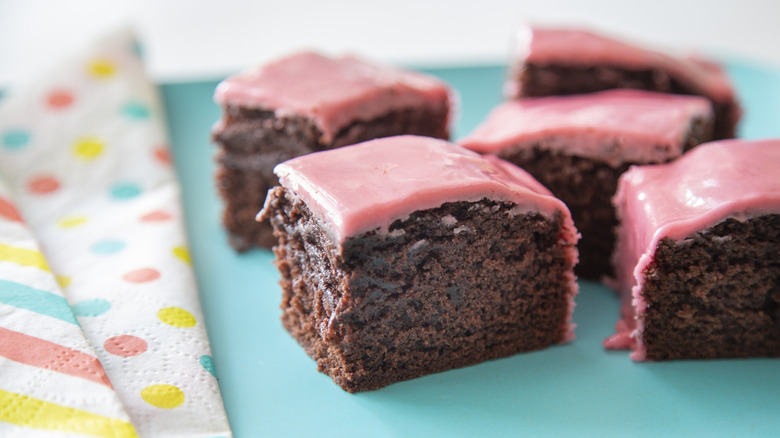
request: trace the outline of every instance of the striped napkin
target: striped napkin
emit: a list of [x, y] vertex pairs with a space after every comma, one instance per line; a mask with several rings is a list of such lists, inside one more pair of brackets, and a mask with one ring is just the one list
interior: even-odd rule
[[23, 222], [4, 185], [0, 179], [0, 437], [31, 436], [30, 428], [55, 430], [101, 436], [136, 437], [136, 433], [95, 352], [86, 339], [73, 312], [39, 249], [36, 241]]
[[[31, 436], [33, 430], [48, 436], [75, 436], [226, 437], [231, 435], [219, 390], [184, 235], [178, 186], [169, 157], [161, 105], [154, 86], [146, 78], [131, 32], [120, 32], [102, 40], [81, 55], [68, 60], [29, 87], [14, 89], [0, 102], [0, 173], [9, 187], [0, 200], [3, 223], [0, 233], [0, 396], [0, 431], [27, 429], [18, 436]], [[43, 250], [38, 252], [35, 237]]]

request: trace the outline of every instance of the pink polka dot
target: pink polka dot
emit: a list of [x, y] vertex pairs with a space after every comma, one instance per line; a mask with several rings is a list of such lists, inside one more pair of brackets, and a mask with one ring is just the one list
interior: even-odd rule
[[39, 176], [32, 179], [28, 181], [28, 189], [31, 193], [40, 194], [47, 194], [55, 191], [59, 189], [60, 185], [59, 181], [55, 178], [51, 176]]
[[125, 273], [122, 278], [126, 281], [133, 283], [143, 283], [150, 282], [156, 280], [160, 277], [160, 272], [152, 268], [142, 268]]
[[0, 196], [0, 217], [3, 217], [11, 221], [22, 222], [21, 216], [15, 206], [5, 199]]
[[167, 145], [162, 145], [154, 148], [154, 155], [157, 160], [162, 163], [168, 165], [172, 163], [170, 152]]
[[120, 335], [109, 338], [105, 341], [103, 345], [106, 351], [114, 355], [124, 357], [132, 357], [143, 353], [147, 350], [148, 346], [146, 341], [138, 337], [130, 335]]
[[61, 109], [65, 108], [69, 106], [73, 103], [74, 99], [73, 94], [66, 90], [54, 90], [47, 95], [46, 100], [47, 105], [51, 108], [56, 109]]
[[153, 211], [145, 214], [139, 219], [144, 222], [159, 222], [166, 221], [171, 219], [171, 215], [164, 211], [156, 210], [158, 211]]

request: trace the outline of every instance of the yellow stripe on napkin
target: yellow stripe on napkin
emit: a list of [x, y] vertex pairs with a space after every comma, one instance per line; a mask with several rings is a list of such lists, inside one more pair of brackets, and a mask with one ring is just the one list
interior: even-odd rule
[[134, 438], [138, 437], [132, 425], [127, 422], [98, 415], [14, 393], [0, 389], [0, 406], [4, 406], [0, 411], [0, 421], [24, 427], [82, 434], [92, 436], [111, 438]]
[[35, 267], [45, 271], [50, 271], [47, 263], [42, 253], [38, 251], [14, 247], [3, 244], [0, 244], [0, 261], [4, 261], [14, 263], [23, 266]]

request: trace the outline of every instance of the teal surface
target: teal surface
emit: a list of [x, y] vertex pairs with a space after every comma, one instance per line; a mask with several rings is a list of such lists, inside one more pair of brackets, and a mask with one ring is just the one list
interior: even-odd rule
[[[214, 364], [231, 424], [237, 437], [288, 437], [536, 436], [780, 436], [780, 360], [763, 359], [695, 361], [643, 364], [633, 363], [626, 352], [608, 352], [601, 347], [601, 341], [612, 333], [620, 304], [612, 292], [596, 283], [582, 282], [575, 315], [577, 339], [569, 344], [402, 382], [373, 392], [347, 394], [316, 370], [316, 365], [280, 326], [278, 276], [269, 251], [257, 250], [239, 256], [231, 250], [220, 224], [220, 203], [215, 191], [213, 157], [215, 150], [209, 140], [210, 127], [219, 117], [219, 108], [210, 100], [216, 82], [162, 85], [175, 159], [182, 184], [191, 249], [213, 352]], [[754, 138], [780, 136], [780, 76], [761, 68], [733, 62], [730, 67], [746, 110], [740, 136]], [[459, 138], [471, 130], [501, 98], [502, 67], [492, 67], [428, 70], [452, 84], [461, 95], [461, 115], [454, 135]]]

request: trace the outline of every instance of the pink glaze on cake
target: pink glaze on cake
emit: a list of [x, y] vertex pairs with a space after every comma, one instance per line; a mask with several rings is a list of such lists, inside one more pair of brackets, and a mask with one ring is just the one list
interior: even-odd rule
[[680, 156], [684, 148], [684, 141], [690, 130], [692, 118], [710, 118], [712, 113], [711, 104], [707, 99], [695, 96], [682, 96], [636, 90], [610, 90], [590, 94], [519, 99], [505, 102], [493, 110], [482, 124], [458, 143], [462, 146], [480, 153], [496, 153], [510, 146], [535, 146], [554, 148], [570, 155], [588, 157], [604, 161], [616, 168], [623, 163], [659, 163]]
[[450, 88], [441, 81], [428, 75], [370, 63], [352, 56], [346, 56], [335, 59], [311, 52], [304, 52], [231, 76], [219, 84], [215, 93], [215, 101], [221, 105], [271, 110], [279, 117], [297, 115], [311, 119], [323, 134], [323, 143], [329, 143], [338, 131], [357, 121], [371, 120], [397, 110], [412, 107], [424, 107], [439, 108], [443, 105], [449, 105]]
[[615, 283], [623, 299], [622, 313], [623, 319], [617, 326], [618, 333], [604, 342], [606, 348], [633, 348], [632, 359], [639, 361], [644, 360], [646, 351], [636, 335], [643, 330], [642, 320], [634, 317], [645, 313], [646, 305], [641, 295], [644, 271], [651, 262], [656, 247], [662, 238], [670, 238], [679, 241], [692, 234], [710, 227], [728, 218], [743, 220], [770, 213], [780, 213], [780, 139], [751, 141], [743, 140], [727, 140], [700, 145], [676, 161], [669, 164], [633, 167], [621, 177], [614, 200], [621, 223], [618, 232], [618, 242], [613, 258], [618, 279]]
[[[516, 45], [517, 65], [530, 64], [552, 64], [574, 66], [612, 65], [628, 69], [645, 70], [657, 69], [667, 71], [671, 77], [717, 102], [726, 102], [734, 99], [734, 91], [724, 70], [716, 64], [692, 57], [686, 58], [675, 58], [660, 52], [645, 49], [582, 30], [524, 27], [517, 32]], [[506, 86], [506, 94], [511, 98], [517, 98], [523, 93], [516, 81], [509, 81]]]
[[567, 207], [525, 171], [507, 162], [494, 157], [484, 157], [443, 140], [417, 136], [397, 136], [374, 140], [354, 145], [299, 157], [277, 165], [274, 171], [279, 177], [281, 185], [294, 191], [329, 229], [335, 241], [344, 242], [347, 238], [376, 229], [386, 233], [389, 225], [396, 220], [405, 218], [415, 211], [436, 208], [447, 202], [476, 201], [486, 198], [514, 202], [516, 213], [537, 212], [549, 217], [558, 212], [562, 214], [567, 232], [565, 240], [576, 244], [577, 236]]

